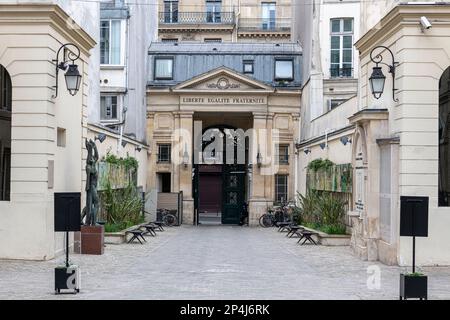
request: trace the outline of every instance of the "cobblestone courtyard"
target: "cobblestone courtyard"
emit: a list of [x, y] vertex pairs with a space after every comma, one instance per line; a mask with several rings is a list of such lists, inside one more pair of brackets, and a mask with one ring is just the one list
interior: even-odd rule
[[[352, 255], [348, 247], [298, 246], [295, 239], [289, 239], [274, 229], [212, 226], [194, 227], [184, 226], [171, 228], [154, 238], [149, 237], [147, 244], [107, 245], [104, 256], [71, 255], [71, 260], [80, 266], [82, 275], [81, 294], [75, 295], [53, 295], [53, 267], [62, 262], [63, 257], [44, 262], [18, 261], [0, 261], [0, 299], [195, 299], [398, 299], [398, 275], [404, 268], [386, 266], [381, 264], [361, 261]], [[423, 268], [429, 276], [429, 299], [450, 299], [450, 268]], [[381, 278], [380, 289], [367, 287], [368, 271], [380, 269]]]

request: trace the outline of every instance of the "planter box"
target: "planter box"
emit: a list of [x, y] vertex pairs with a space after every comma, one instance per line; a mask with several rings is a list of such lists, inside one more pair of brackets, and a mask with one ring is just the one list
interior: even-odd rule
[[410, 275], [400, 274], [400, 300], [405, 299], [412, 298], [427, 299], [427, 276], [414, 276]]
[[104, 252], [104, 225], [99, 225], [97, 226], [81, 226], [81, 253], [83, 254], [102, 255]]
[[351, 237], [350, 235], [341, 235], [329, 234], [313, 229], [305, 227], [305, 229], [317, 233], [316, 237], [313, 236], [314, 239], [317, 239], [318, 243], [325, 246], [349, 246]]

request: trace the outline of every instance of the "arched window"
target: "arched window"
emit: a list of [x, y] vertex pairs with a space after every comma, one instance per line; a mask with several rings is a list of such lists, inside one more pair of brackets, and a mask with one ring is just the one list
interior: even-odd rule
[[439, 189], [438, 200], [439, 206], [450, 206], [450, 138], [450, 67], [444, 71], [439, 82], [439, 164], [438, 191]]
[[11, 121], [12, 99], [12, 90], [11, 79], [6, 69], [0, 64], [0, 201], [10, 201], [10, 182], [11, 160]]

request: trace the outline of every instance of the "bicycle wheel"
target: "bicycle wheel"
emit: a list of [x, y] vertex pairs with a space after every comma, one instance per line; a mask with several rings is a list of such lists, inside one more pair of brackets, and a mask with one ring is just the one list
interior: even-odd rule
[[273, 221], [272, 216], [268, 214], [265, 214], [260, 217], [259, 222], [260, 226], [265, 228], [270, 227], [273, 225]]
[[163, 219], [164, 223], [168, 226], [173, 226], [177, 224], [177, 220], [176, 216], [175, 216], [172, 214], [166, 214]]

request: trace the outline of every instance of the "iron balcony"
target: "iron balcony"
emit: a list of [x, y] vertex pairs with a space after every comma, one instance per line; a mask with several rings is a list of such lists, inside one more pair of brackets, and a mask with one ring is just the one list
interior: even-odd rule
[[185, 25], [194, 24], [192, 25], [201, 24], [214, 24], [233, 25], [235, 22], [235, 17], [234, 12], [159, 12], [159, 23], [166, 25]]

